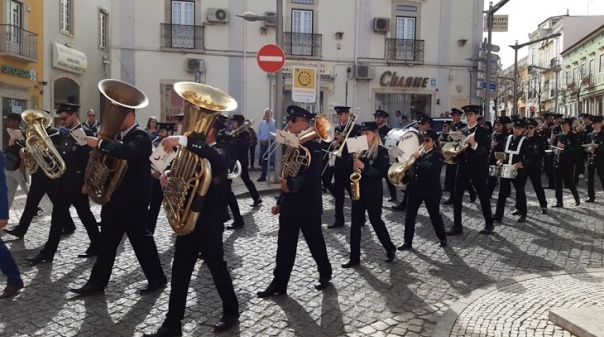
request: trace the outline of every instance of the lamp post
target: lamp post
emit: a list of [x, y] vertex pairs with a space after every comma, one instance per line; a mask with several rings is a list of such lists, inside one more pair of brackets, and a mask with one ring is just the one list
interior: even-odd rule
[[[246, 21], [264, 21], [275, 22], [276, 32], [276, 45], [283, 48], [283, 0], [276, 0], [276, 16], [260, 16], [250, 12], [247, 12], [242, 15], [236, 15], [242, 18]], [[283, 118], [283, 79], [282, 70], [279, 70], [275, 75], [275, 94], [274, 117], [277, 125], [281, 126]], [[281, 167], [282, 147], [278, 145], [275, 152], [274, 175], [274, 181], [279, 182], [279, 174]]]
[[561, 33], [555, 33], [542, 38], [527, 42], [519, 45], [517, 40], [515, 41], [515, 45], [510, 45], [510, 47], [514, 49], [514, 87], [513, 108], [513, 114], [518, 114], [518, 105], [517, 90], [518, 82], [517, 84], [518, 78], [518, 49], [526, 46], [553, 38], [561, 35]]

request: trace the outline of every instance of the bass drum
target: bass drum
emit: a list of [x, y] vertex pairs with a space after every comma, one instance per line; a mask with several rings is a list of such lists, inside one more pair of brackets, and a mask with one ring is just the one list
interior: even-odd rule
[[414, 153], [418, 152], [420, 147], [420, 140], [418, 134], [411, 130], [393, 129], [388, 132], [385, 139], [384, 145], [388, 151], [390, 159], [390, 163], [400, 162], [401, 163], [406, 161]]

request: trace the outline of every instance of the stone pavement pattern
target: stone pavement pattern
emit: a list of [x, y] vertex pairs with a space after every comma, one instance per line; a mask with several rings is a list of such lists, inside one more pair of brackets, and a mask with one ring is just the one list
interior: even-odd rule
[[[256, 291], [264, 289], [272, 279], [278, 227], [277, 217], [270, 215], [274, 192], [265, 192], [262, 207], [251, 209], [251, 198], [244, 196], [238, 200], [247, 226], [239, 231], [224, 231], [225, 257], [230, 268], [241, 307], [241, 322], [237, 328], [221, 335], [232, 336], [431, 336], [439, 317], [456, 301], [472, 291], [501, 280], [525, 274], [567, 269], [571, 270], [603, 266], [602, 194], [597, 192], [598, 203], [560, 209], [550, 209], [548, 215], [541, 215], [534, 194], [528, 187], [529, 213], [527, 223], [517, 225], [515, 217], [507, 216], [491, 237], [478, 234], [483, 225], [478, 203], [472, 205], [466, 195], [464, 206], [464, 236], [450, 238], [448, 249], [439, 248], [425, 208], [420, 209], [413, 252], [398, 252], [394, 264], [384, 263], [386, 256], [370, 226], [364, 228], [361, 267], [354, 269], [342, 269], [340, 265], [348, 260], [349, 224], [343, 229], [324, 230], [329, 256], [334, 269], [333, 286], [322, 292], [313, 289], [318, 273], [304, 240], [300, 239], [297, 259], [286, 296], [269, 299], [256, 299]], [[26, 287], [15, 299], [0, 303], [0, 336], [130, 336], [157, 329], [166, 314], [169, 287], [164, 292], [141, 297], [136, 291], [147, 284], [127, 239], [119, 250], [112, 278], [104, 295], [80, 299], [72, 296], [67, 289], [83, 285], [90, 273], [93, 261], [74, 258], [88, 247], [88, 240], [80, 223], [77, 232], [63, 239], [53, 263], [31, 266], [25, 264], [25, 257], [34, 255], [44, 243], [48, 232], [50, 205], [44, 200], [45, 214], [34, 223], [23, 241], [4, 236], [21, 268]], [[190, 286], [187, 312], [182, 324], [186, 336], [213, 336], [212, 324], [221, 316], [221, 303], [205, 264], [199, 263]], [[175, 236], [167, 224], [162, 211], [155, 237], [164, 268], [169, 277]], [[402, 244], [404, 214], [385, 207], [383, 215], [395, 245]], [[331, 224], [334, 217], [332, 198], [325, 194], [323, 224]], [[26, 197], [20, 194], [11, 213], [10, 229], [19, 218]], [[443, 206], [441, 210], [446, 225], [452, 224], [452, 206]], [[234, 185], [237, 194], [245, 189], [239, 179]], [[547, 190], [548, 201], [553, 205], [553, 191]], [[99, 220], [100, 207], [95, 205], [93, 211]], [[263, 190], [272, 187], [265, 184], [255, 183]], [[252, 171], [252, 179], [256, 179], [260, 172]], [[582, 181], [579, 192], [586, 195]], [[350, 215], [348, 200], [345, 212]], [[566, 205], [575, 204], [567, 199]]]

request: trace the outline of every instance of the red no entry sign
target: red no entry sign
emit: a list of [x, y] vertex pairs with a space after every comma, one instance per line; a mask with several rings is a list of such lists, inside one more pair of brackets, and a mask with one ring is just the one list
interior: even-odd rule
[[269, 44], [262, 47], [258, 52], [257, 56], [257, 60], [258, 64], [263, 71], [270, 73], [274, 73], [279, 71], [283, 66], [285, 62], [285, 55], [283, 51], [279, 46], [273, 44]]

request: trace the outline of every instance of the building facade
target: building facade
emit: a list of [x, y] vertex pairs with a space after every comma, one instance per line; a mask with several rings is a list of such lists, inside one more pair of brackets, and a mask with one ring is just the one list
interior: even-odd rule
[[502, 70], [498, 77], [498, 85], [497, 108], [498, 116], [503, 115], [500, 113], [505, 112], [506, 117], [513, 115], [514, 101], [514, 81], [516, 84], [516, 95], [518, 111], [518, 114], [523, 117], [531, 117], [530, 110], [527, 112], [528, 82], [528, 56], [526, 56], [517, 61], [517, 77], [514, 78], [515, 65], [512, 65]]
[[[292, 69], [297, 66], [310, 67], [319, 71], [317, 101], [308, 103], [298, 103], [308, 109], [335, 118], [334, 106], [347, 105], [360, 112], [359, 121], [370, 120], [375, 109], [383, 109], [391, 113], [398, 110], [407, 115], [413, 111], [421, 111], [434, 116], [456, 107], [481, 102], [476, 96], [476, 63], [467, 60], [477, 55], [482, 36], [482, 0], [472, 0], [453, 5], [450, 1], [354, 0], [285, 0], [283, 15], [285, 64], [284, 69], [284, 107], [292, 102]], [[113, 2], [112, 48], [111, 77], [132, 83], [149, 95], [150, 105], [139, 113], [139, 122], [152, 115], [169, 122], [183, 109], [184, 102], [172, 91], [172, 85], [179, 81], [198, 81], [225, 90], [239, 102], [239, 112], [256, 120], [261, 120], [264, 108], [269, 106], [275, 88], [272, 76], [262, 71], [257, 64], [257, 52], [263, 45], [275, 43], [276, 28], [273, 20], [247, 22], [236, 16], [250, 11], [261, 16], [274, 15], [276, 7], [275, 1], [207, 0], [174, 1], [162, 0], [135, 0]]]
[[[11, 112], [19, 113], [29, 108], [43, 108], [42, 98], [44, 83], [44, 76], [42, 58], [42, 47], [44, 42], [43, 23], [44, 10], [42, 1], [28, 0], [24, 1], [0, 1], [0, 106], [2, 110], [2, 117]], [[8, 137], [4, 125], [0, 130], [2, 145], [2, 149], [6, 149]]]

